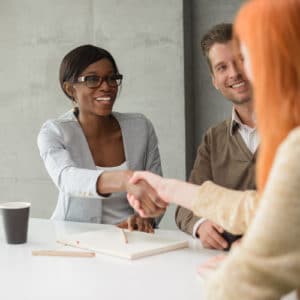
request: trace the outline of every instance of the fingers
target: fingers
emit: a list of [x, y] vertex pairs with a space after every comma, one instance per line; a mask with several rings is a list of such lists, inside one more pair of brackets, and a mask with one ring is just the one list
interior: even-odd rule
[[147, 217], [142, 207], [141, 208], [141, 204], [140, 201], [135, 198], [132, 194], [128, 193], [127, 196], [128, 201], [129, 203], [140, 216], [145, 218]]
[[148, 233], [154, 233], [153, 222], [154, 221], [150, 218], [144, 219], [145, 218], [140, 218], [141, 221], [143, 225], [142, 224], [142, 229], [141, 231]]
[[199, 267], [198, 272], [205, 271], [208, 269], [215, 269], [223, 262], [226, 257], [225, 255], [219, 255], [209, 259]]
[[146, 181], [155, 189], [158, 183], [161, 178], [161, 177], [150, 172], [142, 171], [136, 171], [138, 172], [134, 172], [133, 176], [130, 179], [130, 183], [132, 183], [134, 184], [141, 180], [145, 180]]
[[144, 231], [144, 223], [142, 218], [137, 216], [136, 219], [137, 230], [140, 231]]
[[131, 231], [136, 230], [148, 233], [153, 233], [154, 231], [152, 223], [152, 219], [146, 218], [146, 219], [139, 216], [135, 214], [135, 215], [130, 216], [127, 221], [128, 225], [128, 229]]
[[127, 222], [129, 221], [126, 220], [116, 225], [118, 227], [123, 229], [127, 229], [128, 227], [128, 223]]
[[130, 205], [137, 211], [141, 209], [141, 204], [139, 200], [134, 197], [135, 196], [130, 193], [127, 193], [127, 198]]
[[166, 204], [160, 205], [164, 207], [159, 206], [155, 203], [159, 203], [158, 198], [159, 198], [156, 193], [148, 183], [142, 180], [141, 180], [134, 185], [129, 183], [127, 187], [128, 193], [127, 197], [130, 204], [142, 217], [155, 217], [161, 215], [165, 210]]
[[210, 236], [220, 247], [223, 247], [220, 249], [224, 249], [228, 247], [228, 245], [227, 241], [219, 234], [224, 232], [224, 229], [220, 226], [214, 223], [212, 224], [212, 228], [209, 230]]
[[154, 233], [154, 228], [152, 222], [153, 224], [152, 220], [151, 220], [147, 222], [145, 228], [145, 232], [150, 233]]
[[226, 240], [221, 236], [219, 231], [223, 231], [223, 228], [222, 228], [209, 220], [204, 221], [199, 227], [197, 232], [203, 245], [205, 248], [222, 250], [226, 248], [227, 248], [228, 244]]
[[220, 225], [213, 223], [214, 228], [221, 234], [224, 233], [224, 230]]
[[206, 237], [205, 241], [208, 247], [208, 248], [222, 250], [227, 247], [225, 246], [224, 246], [226, 242], [216, 231], [211, 233]]
[[160, 208], [165, 208], [163, 209], [167, 208], [167, 207], [169, 204], [165, 202], [159, 197], [158, 196], [157, 194], [151, 193], [150, 192], [149, 196], [151, 200], [156, 206]]
[[228, 244], [226, 240], [215, 230], [214, 229], [210, 231], [210, 237], [213, 243], [216, 247], [216, 249], [223, 249], [227, 248]]
[[127, 221], [128, 225], [128, 229], [129, 231], [133, 231], [134, 230], [135, 220], [135, 215], [133, 215], [129, 217]]
[[153, 207], [165, 208], [169, 205], [167, 203], [161, 200], [157, 193], [152, 187], [152, 186], [147, 183], [146, 181], [142, 180], [140, 180], [135, 184], [141, 187], [145, 193], [145, 198], [150, 200], [148, 204], [153, 205]]
[[153, 200], [151, 199], [155, 199], [155, 194], [152, 189], [147, 183], [143, 181], [139, 181], [137, 184], [141, 190], [142, 200], [141, 198], [142, 202], [141, 203], [143, 207], [146, 214], [151, 214], [156, 211], [157, 207]]
[[165, 186], [165, 179], [164, 179], [160, 176], [147, 171], [137, 171], [135, 172], [134, 172], [129, 181], [129, 183], [133, 184], [137, 184], [141, 181], [145, 182], [150, 186], [152, 191], [153, 191], [152, 196], [152, 200], [158, 207], [162, 208], [166, 208], [169, 204], [160, 197], [161, 193]]

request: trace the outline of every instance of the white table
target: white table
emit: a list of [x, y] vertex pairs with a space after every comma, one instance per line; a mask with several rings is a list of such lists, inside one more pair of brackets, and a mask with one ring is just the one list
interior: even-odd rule
[[[183, 236], [189, 240], [190, 248], [175, 251], [131, 261], [99, 254], [94, 258], [50, 257], [40, 257], [32, 256], [31, 250], [54, 249], [62, 248], [56, 242], [57, 237], [63, 233], [77, 233], [90, 230], [96, 230], [105, 226], [96, 224], [65, 222], [56, 222], [49, 220], [31, 218], [29, 225], [28, 243], [20, 245], [10, 245], [6, 244], [2, 227], [0, 232], [0, 299], [17, 300], [70, 300], [96, 299], [106, 300], [123, 299], [158, 300], [162, 299], [169, 300], [203, 300], [203, 294], [201, 281], [196, 274], [196, 267], [209, 258], [219, 253], [218, 251], [202, 249], [198, 240], [194, 240], [189, 236], [179, 231], [167, 231], [171, 235], [176, 237]], [[291, 295], [284, 300], [296, 299], [295, 295]], [[0, 216], [0, 228], [2, 225], [2, 221]]]
[[95, 230], [104, 226], [96, 224], [65, 222], [56, 222], [49, 220], [31, 218], [29, 224], [28, 243], [20, 245], [10, 245], [6, 244], [2, 227], [0, 231], [0, 299], [45, 300], [66, 300], [101, 299], [105, 300], [116, 299], [135, 299], [148, 300], [167, 299], [178, 300], [187, 299], [192, 300], [201, 298], [201, 283], [196, 274], [196, 267], [203, 262], [219, 252], [201, 249], [199, 241], [192, 239], [187, 235], [179, 231], [169, 231], [169, 235], [183, 236], [189, 240], [190, 248], [175, 251], [131, 261], [99, 254], [94, 258], [50, 257], [40, 257], [32, 256], [31, 251], [43, 249], [56, 249], [62, 247], [56, 243], [56, 237], [62, 233], [77, 233], [90, 230]]

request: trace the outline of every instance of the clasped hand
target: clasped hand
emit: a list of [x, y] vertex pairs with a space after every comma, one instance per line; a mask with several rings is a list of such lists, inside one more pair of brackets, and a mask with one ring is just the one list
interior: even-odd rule
[[148, 182], [142, 179], [135, 182], [129, 181], [127, 188], [127, 197], [130, 204], [140, 216], [144, 218], [149, 217], [156, 217], [162, 215], [165, 211], [168, 204], [162, 200], [158, 195], [156, 191], [152, 188]]
[[120, 228], [127, 229], [131, 231], [137, 230], [135, 231], [140, 231], [148, 233], [154, 233], [154, 222], [153, 218], [143, 218], [138, 215], [138, 214], [134, 214], [130, 216], [129, 215], [128, 219], [116, 225]]

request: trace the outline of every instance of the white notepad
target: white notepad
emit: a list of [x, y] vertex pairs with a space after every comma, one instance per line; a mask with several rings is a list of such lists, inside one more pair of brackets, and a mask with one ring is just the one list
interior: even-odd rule
[[154, 235], [136, 231], [130, 232], [125, 230], [128, 241], [128, 243], [124, 243], [124, 238], [121, 229], [114, 226], [100, 230], [84, 232], [82, 233], [65, 236], [59, 239], [58, 242], [70, 246], [97, 252], [103, 254], [129, 259], [137, 259], [143, 257], [157, 254], [174, 250], [188, 247], [188, 241], [182, 238], [174, 238], [158, 231], [156, 231]]

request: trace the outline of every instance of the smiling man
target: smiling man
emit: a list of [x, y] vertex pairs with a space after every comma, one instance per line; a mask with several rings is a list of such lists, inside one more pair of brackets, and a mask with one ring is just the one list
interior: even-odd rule
[[[232, 114], [231, 118], [209, 129], [204, 136], [203, 141], [198, 148], [197, 155], [190, 177], [190, 182], [197, 184], [202, 184], [205, 180], [210, 180], [217, 184], [229, 188], [238, 190], [255, 189], [255, 173], [256, 151], [259, 142], [254, 119], [250, 84], [240, 67], [242, 58], [237, 56], [235, 52], [232, 37], [232, 24], [218, 24], [211, 29], [203, 38], [201, 42], [202, 51], [208, 62], [213, 85], [224, 97], [232, 103]], [[224, 231], [222, 227], [209, 220], [197, 217], [190, 211], [181, 207], [177, 207], [176, 216], [176, 223], [180, 229], [200, 239], [204, 247], [214, 249], [228, 249], [232, 241], [239, 238]]]

